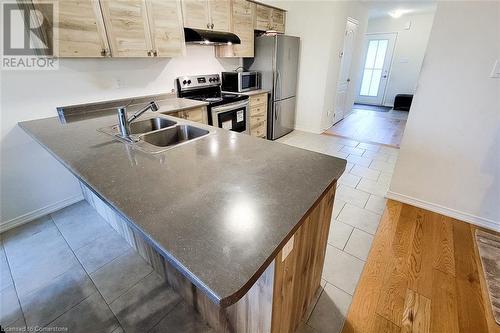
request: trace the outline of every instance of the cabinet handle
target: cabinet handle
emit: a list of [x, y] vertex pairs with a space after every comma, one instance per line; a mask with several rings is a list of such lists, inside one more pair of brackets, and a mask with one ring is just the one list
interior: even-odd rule
[[210, 27], [210, 23], [207, 23], [207, 27], [209, 30]]
[[214, 24], [212, 22], [211, 27], [212, 30], [214, 28]]
[[155, 50], [154, 49], [153, 54], [156, 58], [158, 56], [158, 52], [159, 51]]
[[147, 55], [150, 56], [151, 56], [151, 51], [147, 51]]
[[101, 56], [106, 56], [107, 54], [107, 50], [106, 49], [102, 49], [101, 52]]

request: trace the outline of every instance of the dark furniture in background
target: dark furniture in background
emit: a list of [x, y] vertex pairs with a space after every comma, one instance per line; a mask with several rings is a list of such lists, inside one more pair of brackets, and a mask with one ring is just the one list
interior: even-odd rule
[[397, 94], [394, 101], [394, 110], [409, 111], [412, 103], [413, 95], [411, 94]]

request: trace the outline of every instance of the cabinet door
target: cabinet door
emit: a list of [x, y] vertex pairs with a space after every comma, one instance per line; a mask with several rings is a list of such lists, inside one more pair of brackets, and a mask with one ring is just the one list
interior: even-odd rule
[[205, 30], [210, 29], [210, 20], [209, 15], [208, 0], [182, 0], [182, 7], [184, 27], [187, 27], [195, 29], [203, 29]]
[[111, 45], [112, 57], [141, 57], [152, 56], [152, 47], [145, 0], [100, 0], [102, 10], [108, 38]]
[[207, 111], [205, 107], [200, 107], [202, 108], [196, 108], [184, 111], [180, 111], [176, 114], [173, 114], [173, 116], [184, 119], [192, 121], [201, 123], [206, 124], [208, 123], [207, 116]]
[[211, 25], [210, 26], [211, 30], [229, 32], [231, 23], [231, 5], [230, 0], [208, 0], [209, 5], [210, 21]]
[[185, 54], [185, 43], [183, 26], [182, 21], [182, 13], [180, 0], [167, 1], [163, 0], [146, 0], [151, 35], [153, 47], [153, 55], [160, 57], [168, 57], [181, 56]]
[[266, 31], [271, 29], [271, 16], [272, 8], [258, 4], [256, 5], [255, 24], [255, 30], [257, 30]]
[[[98, 0], [69, 0], [61, 1], [53, 0], [49, 3], [54, 3], [58, 5], [58, 14], [54, 19], [55, 36], [58, 38], [54, 42], [54, 55], [60, 57], [101, 57], [110, 55], [108, 41], [106, 35], [101, 12]], [[37, 3], [48, 3], [45, 1], [33, 1], [35, 8], [41, 11], [43, 15], [47, 15], [43, 11], [43, 7], [38, 7]]]
[[232, 32], [236, 34], [241, 40], [241, 44], [228, 46], [216, 46], [216, 55], [219, 57], [254, 57], [254, 24], [255, 4], [245, 0], [233, 0], [232, 5]]
[[285, 32], [285, 12], [281, 10], [277, 9], [272, 9], [271, 14], [271, 22], [272, 30], [274, 30], [283, 33]]

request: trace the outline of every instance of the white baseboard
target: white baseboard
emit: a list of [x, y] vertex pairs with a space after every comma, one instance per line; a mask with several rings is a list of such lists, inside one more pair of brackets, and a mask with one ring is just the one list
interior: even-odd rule
[[417, 207], [421, 208], [443, 215], [478, 226], [493, 230], [500, 232], [500, 222], [484, 218], [467, 213], [463, 212], [436, 204], [391, 191], [389, 190], [386, 195], [387, 198], [395, 200], [404, 203]]
[[304, 132], [312, 133], [316, 134], [320, 134], [324, 131], [320, 130], [312, 130], [309, 128], [307, 128], [295, 125], [294, 130], [296, 130]]
[[0, 223], [0, 234], [8, 230], [32, 221], [36, 219], [54, 212], [80, 201], [84, 199], [82, 193], [77, 195], [73, 196], [55, 203], [46, 206], [7, 221]]

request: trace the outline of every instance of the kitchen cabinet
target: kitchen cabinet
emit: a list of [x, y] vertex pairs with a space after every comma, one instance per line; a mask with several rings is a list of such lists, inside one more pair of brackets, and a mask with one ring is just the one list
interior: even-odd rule
[[152, 45], [146, 6], [145, 0], [101, 0], [100, 2], [112, 54], [113, 57], [144, 57], [152, 55]]
[[211, 30], [229, 32], [231, 24], [231, 9], [230, 0], [182, 0], [182, 8], [184, 24], [184, 27], [196, 29]]
[[54, 18], [54, 34], [57, 38], [54, 42], [54, 56], [59, 57], [106, 57], [111, 55], [107, 37], [100, 7], [98, 0], [70, 0], [60, 1], [54, 0], [50, 1], [44, 0], [43, 1], [33, 0], [33, 6], [45, 17], [53, 14], [44, 12], [48, 8], [43, 6], [37, 6], [41, 3], [52, 3], [58, 5], [58, 14]]
[[218, 46], [216, 48], [216, 57], [254, 57], [254, 26], [255, 4], [245, 0], [231, 0], [231, 13], [232, 17], [231, 22], [231, 31], [239, 37], [242, 43], [238, 45]]
[[[54, 56], [61, 57], [145, 57], [151, 56], [166, 57], [180, 56], [185, 54], [185, 45], [180, 0], [169, 1], [153, 0], [66, 0], [62, 1], [52, 0], [51, 2], [58, 4], [58, 14], [54, 19], [54, 26], [57, 38], [54, 44], [55, 51]], [[33, 5], [45, 15], [53, 15], [49, 13], [44, 13], [44, 7], [36, 5], [48, 1], [34, 0]]]
[[185, 44], [181, 6], [180, 1], [150, 0], [146, 0], [146, 5], [148, 12], [149, 23], [151, 35], [151, 39], [153, 48], [153, 56], [164, 57], [184, 56], [186, 51]]
[[267, 117], [268, 97], [268, 93], [259, 93], [261, 94], [250, 95], [249, 98], [250, 129], [250, 134], [257, 137], [266, 138], [267, 134]]
[[285, 11], [279, 9], [273, 8], [271, 12], [271, 29], [281, 33], [285, 33], [285, 15], [286, 17]]
[[255, 30], [265, 31], [270, 30], [274, 30], [284, 34], [285, 31], [285, 19], [286, 15], [285, 11], [280, 9], [267, 6], [260, 4], [256, 4], [255, 26]]
[[187, 109], [189, 110], [180, 111], [172, 113], [169, 113], [169, 115], [183, 119], [184, 119], [205, 124], [208, 124], [208, 118], [207, 111], [206, 107], [197, 107], [199, 108]]
[[229, 32], [231, 28], [231, 5], [230, 0], [208, 0], [211, 26], [211, 30]]

